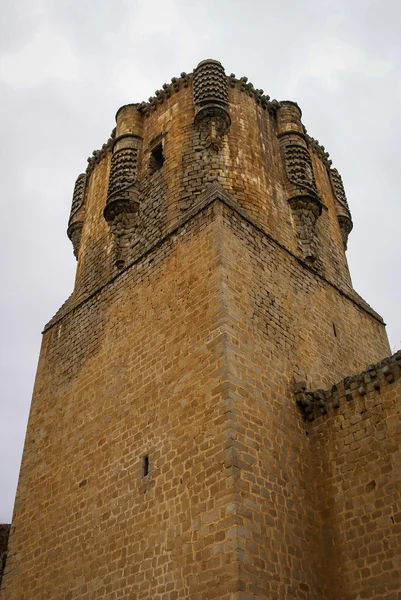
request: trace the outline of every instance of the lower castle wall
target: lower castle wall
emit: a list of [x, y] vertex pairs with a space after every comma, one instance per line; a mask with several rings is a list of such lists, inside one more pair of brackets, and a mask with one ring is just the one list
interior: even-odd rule
[[392, 360], [372, 378], [373, 369], [363, 374], [358, 381], [350, 382], [346, 380], [337, 386], [337, 391], [330, 392], [327, 407], [328, 414], [321, 416], [307, 426], [311, 460], [314, 474], [316, 501], [323, 525], [325, 561], [322, 573], [325, 584], [325, 597], [329, 600], [353, 600], [357, 599], [398, 600], [401, 596], [401, 383], [400, 373], [401, 361]]

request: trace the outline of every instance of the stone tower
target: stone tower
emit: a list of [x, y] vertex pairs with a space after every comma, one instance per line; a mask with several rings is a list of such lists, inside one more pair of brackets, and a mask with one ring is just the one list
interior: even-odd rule
[[399, 598], [401, 533], [399, 453], [400, 353], [391, 358], [383, 321], [353, 290], [345, 254], [352, 222], [341, 178], [320, 144], [307, 134], [296, 103], [272, 101], [244, 78], [226, 75], [220, 62], [205, 59], [191, 74], [181, 73], [145, 103], [122, 106], [116, 114], [116, 127], [107, 143], [89, 159], [87, 170], [76, 181], [68, 230], [78, 262], [74, 293], [45, 327], [1, 589], [0, 600], [91, 599], [180, 600], [242, 600]]

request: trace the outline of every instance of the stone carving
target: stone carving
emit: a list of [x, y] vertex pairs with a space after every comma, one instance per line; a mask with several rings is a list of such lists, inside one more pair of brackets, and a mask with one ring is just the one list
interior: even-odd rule
[[347, 248], [348, 242], [348, 238], [351, 231], [352, 231], [353, 225], [351, 218], [347, 215], [339, 214], [338, 217], [338, 221], [342, 238], [344, 249], [345, 251]]
[[336, 203], [338, 216], [338, 221], [345, 250], [347, 249], [348, 237], [353, 227], [351, 216], [346, 196], [343, 184], [342, 179], [337, 169], [331, 168], [329, 172]]
[[305, 259], [309, 262], [314, 262], [316, 259], [316, 251], [315, 228], [316, 222], [321, 213], [321, 208], [320, 204], [310, 197], [304, 196], [306, 197], [299, 196], [289, 200], [290, 206], [293, 212], [294, 221], [296, 226], [299, 238], [299, 245]]
[[314, 262], [316, 258], [316, 242], [315, 229], [316, 223], [322, 211], [322, 204], [319, 198], [306, 136], [301, 120], [301, 111], [294, 102], [281, 102], [277, 113], [278, 135], [283, 156], [287, 178], [288, 201], [293, 213], [294, 221], [298, 232], [299, 244], [303, 257], [309, 262]]
[[218, 151], [223, 143], [224, 136], [227, 134], [231, 124], [231, 119], [228, 110], [228, 81], [222, 65], [218, 61], [212, 60], [205, 60], [198, 65], [194, 72], [194, 98], [196, 113], [195, 120], [195, 124], [198, 128], [200, 133], [200, 141], [203, 146], [214, 151]]
[[227, 78], [223, 67], [219, 61], [208, 59], [199, 63], [194, 72], [194, 99], [195, 105], [200, 106], [217, 103], [226, 106], [228, 105], [228, 89]]
[[109, 225], [114, 237], [115, 255], [115, 263], [118, 268], [122, 268], [125, 263], [125, 250], [128, 246], [127, 239], [127, 232], [131, 232], [136, 226], [135, 216], [139, 208], [139, 191], [137, 183], [138, 167], [138, 159], [142, 140], [139, 136], [132, 134], [125, 134], [118, 137], [114, 143], [110, 172], [107, 201], [104, 211], [104, 216]]
[[67, 234], [72, 243], [74, 255], [77, 259], [80, 245], [83, 222], [83, 217], [84, 199], [86, 183], [86, 174], [80, 174], [77, 179], [75, 184], [72, 203], [71, 211], [68, 225]]
[[284, 154], [286, 171], [289, 181], [295, 188], [299, 188], [303, 190], [307, 193], [317, 197], [317, 190], [310, 156], [308, 151], [306, 145], [302, 144], [302, 138], [289, 134], [284, 138], [281, 146]]
[[349, 207], [346, 196], [344, 188], [342, 179], [337, 169], [333, 168], [330, 171], [331, 180], [335, 195], [337, 201], [345, 207], [349, 212]]
[[119, 151], [113, 154], [111, 165], [108, 193], [108, 203], [116, 194], [121, 196], [121, 192], [135, 183], [137, 175], [138, 157], [138, 149], [134, 147], [123, 148]]
[[207, 107], [202, 113], [202, 118], [197, 120], [198, 129], [199, 131], [201, 144], [206, 148], [217, 151], [222, 147], [223, 140], [229, 129], [231, 123], [229, 115], [226, 111], [222, 110], [217, 106], [212, 107]]

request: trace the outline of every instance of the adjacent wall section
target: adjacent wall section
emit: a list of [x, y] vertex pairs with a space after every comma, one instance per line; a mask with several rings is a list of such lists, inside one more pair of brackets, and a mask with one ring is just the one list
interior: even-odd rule
[[293, 395], [294, 383], [301, 378], [307, 380], [311, 388], [328, 385], [352, 371], [357, 371], [388, 353], [388, 345], [383, 324], [375, 317], [320, 277], [231, 206], [224, 204], [222, 208], [224, 231], [222, 256], [224, 301], [227, 306], [227, 352], [229, 385], [226, 393], [233, 416], [232, 449], [233, 481], [238, 519], [236, 537], [240, 587], [243, 599], [296, 600], [325, 599], [324, 540], [322, 533], [325, 526], [324, 517], [319, 511], [316, 499], [313, 451]]
[[316, 501], [323, 523], [325, 563], [322, 573], [325, 584], [325, 598], [332, 600], [376, 599], [398, 600], [401, 596], [401, 352], [391, 358], [371, 367], [360, 375], [342, 381], [326, 393], [328, 412], [307, 425], [315, 482]]

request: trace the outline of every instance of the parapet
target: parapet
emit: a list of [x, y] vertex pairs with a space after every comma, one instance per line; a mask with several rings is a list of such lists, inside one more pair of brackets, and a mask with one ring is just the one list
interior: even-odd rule
[[[321, 389], [310, 391], [307, 390], [307, 383], [304, 381], [297, 382], [294, 387], [294, 391], [296, 402], [304, 418], [308, 421], [313, 421], [322, 415], [327, 415], [329, 411], [337, 411], [343, 403], [348, 403], [357, 398], [364, 397], [372, 393], [378, 393], [389, 385], [394, 384], [396, 382], [400, 383], [401, 369], [401, 350], [391, 356], [384, 359], [378, 363], [368, 365], [365, 371], [358, 374], [347, 377], [325, 390]], [[401, 389], [399, 394], [401, 398]]]

